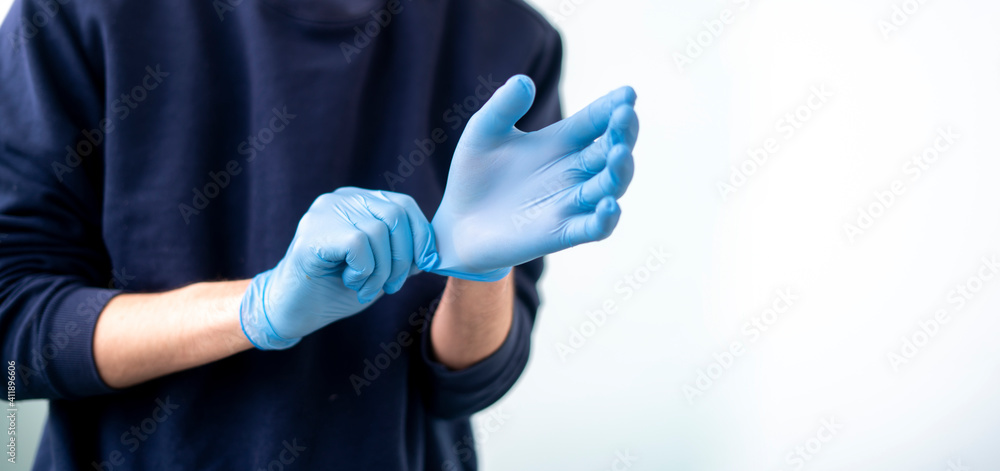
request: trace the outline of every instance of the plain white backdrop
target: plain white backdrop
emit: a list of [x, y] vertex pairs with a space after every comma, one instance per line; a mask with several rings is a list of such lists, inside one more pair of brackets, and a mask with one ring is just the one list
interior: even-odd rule
[[[549, 257], [529, 368], [511, 393], [476, 419], [483, 470], [924, 470], [1000, 470], [1000, 341], [1000, 277], [992, 278], [991, 257], [1000, 255], [1000, 107], [999, 4], [984, 1], [846, 0], [825, 3], [788, 0], [536, 0], [531, 2], [561, 29], [566, 52], [562, 93], [567, 114], [623, 83], [637, 88], [642, 127], [633, 186], [622, 202], [624, 217], [612, 238]], [[665, 265], [650, 256], [657, 250], [671, 254]], [[27, 415], [42, 420], [42, 411], [22, 412], [22, 431]]]

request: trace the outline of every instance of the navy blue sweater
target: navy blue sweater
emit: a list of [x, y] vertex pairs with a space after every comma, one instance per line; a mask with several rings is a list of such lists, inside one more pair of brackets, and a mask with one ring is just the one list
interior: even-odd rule
[[562, 45], [556, 31], [519, 0], [235, 0], [105, 1], [17, 0], [0, 30], [0, 335], [4, 360], [17, 362], [16, 398], [50, 398], [50, 413], [34, 469], [246, 469], [443, 470], [476, 468], [468, 416], [497, 400], [513, 385], [525, 366], [538, 298], [535, 285], [542, 269], [540, 260], [517, 268], [515, 319], [509, 337], [495, 354], [466, 370], [451, 372], [428, 355], [428, 324], [446, 279], [429, 273], [412, 277], [400, 293], [384, 297], [365, 312], [322, 329], [287, 351], [247, 351], [214, 363], [115, 392], [96, 373], [92, 350], [93, 325], [106, 302], [118, 292], [160, 292], [196, 282], [248, 278], [275, 265], [285, 252], [299, 219], [316, 196], [346, 185], [409, 193], [430, 218], [441, 200], [452, 152], [469, 115], [510, 75], [525, 72], [538, 83], [539, 99], [520, 127], [535, 130], [560, 118], [558, 91]]

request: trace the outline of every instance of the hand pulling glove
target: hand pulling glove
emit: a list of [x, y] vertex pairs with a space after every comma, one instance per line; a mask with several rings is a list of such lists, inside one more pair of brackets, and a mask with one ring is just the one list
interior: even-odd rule
[[300, 221], [293, 239], [285, 255], [274, 268], [254, 277], [244, 295], [240, 309], [241, 325], [249, 340], [259, 349], [268, 350], [290, 348], [304, 336], [333, 322], [364, 310], [383, 294], [397, 292], [411, 272], [419, 268], [417, 261], [436, 263], [431, 226], [412, 198], [403, 194], [346, 187], [318, 197]]

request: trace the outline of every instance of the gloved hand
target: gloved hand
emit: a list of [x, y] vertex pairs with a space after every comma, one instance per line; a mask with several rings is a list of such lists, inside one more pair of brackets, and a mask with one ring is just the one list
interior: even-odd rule
[[470, 120], [458, 143], [452, 162], [443, 199], [432, 221], [439, 258], [428, 271], [477, 281], [493, 281], [503, 278], [513, 266], [575, 245], [604, 239], [611, 234], [621, 215], [616, 199], [623, 195], [633, 176], [632, 152], [638, 135], [638, 119], [634, 110], [636, 95], [630, 87], [621, 88], [594, 102], [573, 116], [536, 132], [524, 133], [513, 126], [531, 108], [536, 88], [528, 77], [520, 75], [511, 78]]
[[346, 187], [318, 197], [300, 221], [293, 239], [283, 259], [273, 268], [254, 277], [246, 291], [240, 307], [241, 325], [249, 340], [259, 349], [268, 350], [290, 348], [304, 336], [335, 321], [362, 311], [383, 294], [398, 292], [418, 260], [435, 263], [433, 233], [429, 223], [412, 198], [403, 194]]

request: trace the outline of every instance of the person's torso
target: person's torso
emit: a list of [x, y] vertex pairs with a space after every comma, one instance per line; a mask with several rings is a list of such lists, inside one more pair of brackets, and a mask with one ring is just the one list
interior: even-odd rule
[[[372, 3], [368, 9], [353, 8], [349, 18], [325, 3], [287, 0], [115, 2], [81, 8], [90, 15], [90, 56], [105, 97], [106, 129], [86, 132], [103, 150], [103, 157], [82, 141], [72, 148], [83, 158], [101, 158], [103, 198], [102, 231], [113, 269], [113, 284], [130, 292], [157, 292], [203, 281], [248, 278], [275, 265], [291, 242], [298, 220], [316, 196], [347, 185], [410, 194], [430, 218], [443, 193], [450, 157], [468, 117], [512, 74], [530, 72], [548, 26], [518, 1], [404, 0]], [[107, 469], [267, 469], [275, 461], [284, 469], [424, 469], [450, 459], [460, 469], [476, 466], [467, 445], [455, 446], [469, 434], [468, 420], [440, 421], [424, 415], [411, 368], [419, 354], [417, 341], [396, 350], [394, 343], [401, 331], [418, 337], [432, 299], [443, 289], [444, 278], [423, 274], [409, 280], [403, 290], [360, 314], [322, 329], [286, 352], [246, 352], [206, 366], [171, 375], [117, 394], [78, 401], [55, 401], [36, 470], [67, 466]]]

